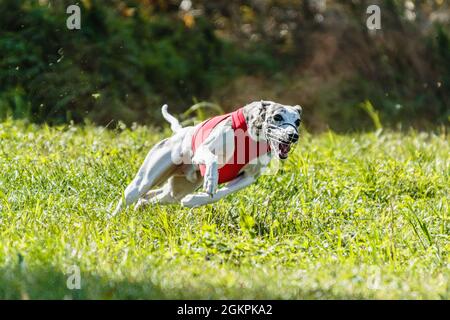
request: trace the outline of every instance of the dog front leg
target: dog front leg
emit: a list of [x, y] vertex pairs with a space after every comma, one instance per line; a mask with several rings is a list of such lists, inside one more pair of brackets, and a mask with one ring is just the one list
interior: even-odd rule
[[205, 192], [211, 197], [217, 192], [218, 186], [219, 174], [218, 170], [219, 162], [225, 164], [234, 152], [234, 129], [232, 128], [231, 119], [228, 121], [224, 121], [214, 128], [210, 134], [197, 149], [192, 158], [192, 162], [197, 165], [205, 165], [206, 169], [204, 176], [204, 183], [203, 187]]
[[229, 182], [225, 187], [218, 190], [212, 197], [208, 194], [204, 193], [193, 194], [185, 196], [181, 201], [182, 205], [189, 208], [197, 207], [208, 204], [216, 202], [232, 193], [236, 192], [250, 185], [256, 181], [256, 178], [253, 176], [241, 176]]
[[204, 178], [203, 188], [206, 193], [211, 197], [217, 192], [218, 184], [218, 157], [214, 154], [205, 146], [201, 146], [197, 151], [195, 155], [192, 160], [194, 164], [200, 165], [204, 164], [206, 168]]

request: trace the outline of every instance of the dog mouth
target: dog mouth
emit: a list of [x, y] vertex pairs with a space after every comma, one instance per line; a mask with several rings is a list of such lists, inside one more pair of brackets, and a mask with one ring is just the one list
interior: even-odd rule
[[280, 159], [285, 159], [287, 158], [289, 153], [291, 149], [291, 145], [290, 143], [286, 143], [280, 142], [282, 143], [278, 143], [278, 155]]
[[287, 159], [292, 145], [290, 142], [279, 141], [277, 140], [269, 139], [270, 144], [272, 151], [279, 159], [283, 160]]
[[268, 128], [266, 132], [266, 137], [269, 143], [273, 153], [275, 155], [280, 159], [283, 160], [287, 159], [293, 143], [295, 143], [298, 139], [298, 134], [296, 139], [292, 139], [289, 135], [279, 131], [278, 128]]

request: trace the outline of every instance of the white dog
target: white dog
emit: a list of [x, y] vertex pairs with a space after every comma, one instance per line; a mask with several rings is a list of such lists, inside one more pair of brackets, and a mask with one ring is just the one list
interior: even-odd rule
[[[293, 143], [298, 142], [302, 111], [301, 106], [288, 106], [269, 101], [261, 101], [251, 103], [229, 114], [214, 117], [196, 126], [181, 127], [177, 119], [168, 113], [166, 104], [162, 108], [162, 114], [171, 125], [174, 135], [161, 141], [150, 150], [136, 176], [126, 189], [124, 196], [115, 210], [114, 215], [124, 207], [136, 203], [135, 209], [144, 204], [164, 204], [179, 203], [187, 207], [196, 207], [215, 202], [253, 183], [267, 166], [272, 156], [282, 159], [286, 159]], [[204, 192], [194, 193], [203, 184]], [[224, 187], [217, 189], [221, 183], [227, 183]]]

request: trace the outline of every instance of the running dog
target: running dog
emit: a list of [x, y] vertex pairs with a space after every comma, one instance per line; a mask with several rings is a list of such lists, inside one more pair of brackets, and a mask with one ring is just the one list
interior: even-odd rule
[[[161, 141], [150, 150], [133, 180], [127, 187], [113, 215], [117, 214], [123, 207], [135, 204], [135, 210], [145, 204], [168, 204], [179, 203], [186, 207], [197, 207], [215, 202], [254, 183], [269, 163], [273, 156], [283, 160], [287, 158], [292, 145], [298, 141], [303, 108], [299, 106], [284, 105], [270, 101], [258, 101], [249, 104], [231, 113], [209, 119], [195, 126], [181, 127], [179, 121], [169, 113], [167, 105], [162, 106], [163, 117], [169, 122], [174, 135]], [[194, 193], [203, 184], [203, 192]], [[225, 183], [223, 187], [217, 188]]]

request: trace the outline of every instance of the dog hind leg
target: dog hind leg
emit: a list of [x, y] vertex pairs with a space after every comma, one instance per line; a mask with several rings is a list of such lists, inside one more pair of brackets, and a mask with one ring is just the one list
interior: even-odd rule
[[194, 192], [201, 184], [203, 180], [199, 179], [193, 183], [184, 176], [173, 175], [164, 185], [161, 189], [154, 190], [150, 191], [152, 197], [148, 199], [142, 204], [169, 204], [178, 203], [188, 194]]
[[139, 199], [134, 208], [134, 210], [137, 210], [142, 207], [148, 204], [151, 199], [159, 195], [164, 192], [164, 188], [157, 188], [159, 189], [150, 190], [149, 192]]
[[149, 152], [134, 179], [127, 187], [124, 194], [125, 202], [125, 206], [128, 206], [136, 202], [140, 198], [144, 196], [149, 190], [162, 181], [164, 177], [170, 176], [178, 167], [173, 162], [171, 152], [173, 143], [167, 139], [162, 141]]

